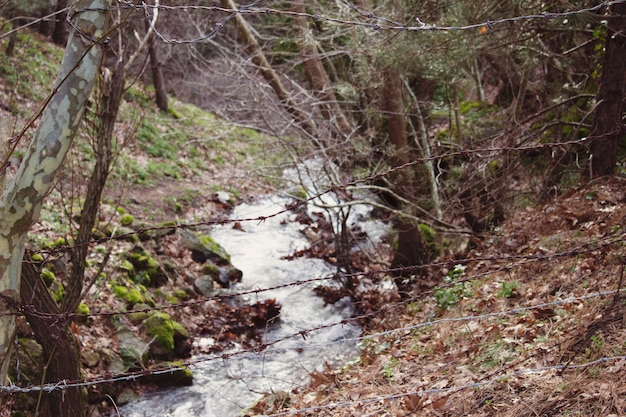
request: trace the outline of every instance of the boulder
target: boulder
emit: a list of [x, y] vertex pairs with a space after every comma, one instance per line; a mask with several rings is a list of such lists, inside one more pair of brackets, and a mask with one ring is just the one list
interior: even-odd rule
[[126, 370], [131, 369], [142, 369], [147, 361], [150, 344], [145, 342], [133, 334], [133, 333], [128, 327], [123, 327], [118, 330], [117, 334], [119, 341], [119, 354], [123, 361], [124, 366]]
[[204, 275], [195, 280], [193, 284], [195, 291], [200, 294], [207, 297], [212, 297], [215, 293], [214, 285], [214, 281], [212, 277], [208, 275]]
[[212, 237], [200, 233], [196, 233], [183, 229], [178, 229], [178, 233], [184, 246], [191, 251], [192, 258], [195, 262], [202, 263], [209, 261], [217, 265], [221, 266], [230, 264], [230, 256], [223, 247], [216, 242]]

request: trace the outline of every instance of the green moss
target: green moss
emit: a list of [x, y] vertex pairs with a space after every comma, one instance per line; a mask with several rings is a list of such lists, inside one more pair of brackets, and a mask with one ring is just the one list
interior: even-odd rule
[[78, 314], [85, 315], [89, 315], [90, 313], [90, 309], [86, 304], [82, 303], [80, 303], [77, 309], [76, 313]]
[[45, 249], [52, 249], [60, 246], [64, 246], [67, 245], [65, 238], [59, 238], [53, 241], [47, 241], [47, 240], [42, 243], [42, 247]]
[[206, 263], [202, 265], [202, 270], [203, 274], [207, 275], [215, 279], [219, 276], [219, 267], [216, 265], [210, 262], [206, 262]]
[[40, 274], [41, 279], [43, 280], [47, 287], [49, 287], [52, 285], [56, 278], [55, 274], [47, 268], [43, 268]]
[[49, 291], [53, 299], [56, 303], [60, 302], [63, 296], [64, 292], [64, 288], [63, 284], [59, 281], [55, 279], [49, 287]]
[[154, 338], [156, 342], [168, 352], [173, 352], [174, 348], [174, 339], [175, 335], [180, 335], [188, 338], [188, 333], [182, 325], [174, 321], [169, 314], [161, 312], [152, 312], [150, 316], [143, 323], [146, 331], [150, 336]]
[[125, 271], [128, 277], [131, 278], [135, 275], [135, 268], [133, 264], [129, 261], [127, 260], [123, 260], [119, 267], [122, 271]]
[[220, 245], [210, 236], [198, 233], [197, 235], [199, 239], [201, 244], [206, 248], [228, 262], [229, 264], [231, 261], [230, 254], [228, 254], [224, 248]]
[[38, 253], [36, 253], [31, 256], [31, 261], [36, 263], [43, 262], [44, 259], [42, 255]]
[[182, 290], [173, 290], [171, 294], [175, 297], [182, 301], [186, 300], [187, 299], [187, 295], [186, 291]]
[[158, 260], [154, 259], [149, 252], [140, 246], [136, 246], [130, 254], [129, 259], [133, 266], [135, 267], [136, 275], [141, 271], [145, 271], [150, 279], [147, 284], [152, 280], [156, 278], [159, 271], [160, 264]]
[[133, 222], [135, 217], [129, 214], [124, 214], [120, 219], [120, 223], [124, 226], [130, 226]]
[[146, 301], [145, 297], [142, 294], [137, 288], [129, 288], [125, 286], [121, 285], [116, 285], [112, 288], [116, 297], [124, 301], [131, 306], [136, 304], [145, 303]]
[[437, 239], [436, 231], [432, 228], [426, 224], [421, 223], [419, 226], [420, 233], [426, 244], [434, 255], [440, 252], [440, 248]]

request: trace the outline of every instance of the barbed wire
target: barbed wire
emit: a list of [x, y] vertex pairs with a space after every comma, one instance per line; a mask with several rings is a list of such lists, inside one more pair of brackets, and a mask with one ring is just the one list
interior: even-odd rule
[[106, 375], [98, 379], [78, 381], [62, 381], [40, 385], [22, 387], [12, 384], [5, 386], [0, 386], [0, 392], [12, 393], [21, 392], [25, 393], [40, 391], [48, 392], [76, 387], [87, 387], [109, 383], [128, 381], [136, 381], [143, 377], [153, 375], [161, 375], [186, 370], [201, 364], [216, 361], [226, 361], [238, 357], [248, 355], [264, 355], [292, 350], [314, 349], [339, 344], [354, 343], [378, 337], [406, 333], [422, 328], [434, 326], [445, 323], [480, 320], [519, 314], [552, 306], [559, 306], [618, 294], [626, 290], [623, 288], [614, 290], [597, 292], [590, 294], [551, 301], [535, 305], [518, 307], [502, 311], [475, 315], [429, 319], [416, 324], [350, 338], [344, 338], [328, 342], [322, 342], [281, 347], [279, 344], [289, 339], [300, 338], [306, 339], [306, 335], [332, 326], [348, 324], [349, 319], [292, 333], [292, 334], [254, 347], [185, 361], [180, 365], [154, 370], [145, 369], [141, 371], [115, 375]]
[[626, 360], [626, 356], [613, 356], [611, 357], [603, 357], [599, 359], [582, 364], [554, 365], [521, 370], [507, 374], [498, 376], [487, 381], [483, 381], [445, 388], [438, 388], [424, 389], [406, 392], [402, 392], [390, 395], [351, 401], [331, 403], [331, 404], [309, 407], [266, 415], [266, 417], [276, 417], [331, 409], [348, 407], [358, 405], [362, 405], [390, 400], [395, 400], [415, 395], [419, 396], [439, 394], [449, 394], [463, 390], [480, 388], [517, 377], [552, 371], [563, 371], [571, 369], [583, 369], [605, 363]]

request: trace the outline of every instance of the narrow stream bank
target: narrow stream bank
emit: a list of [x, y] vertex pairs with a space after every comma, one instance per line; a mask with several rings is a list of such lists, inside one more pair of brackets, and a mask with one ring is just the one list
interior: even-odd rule
[[[279, 341], [263, 352], [236, 355], [226, 360], [211, 360], [192, 367], [194, 378], [194, 386], [162, 390], [145, 396], [121, 408], [121, 415], [125, 417], [156, 416], [180, 416], [219, 417], [234, 416], [265, 393], [283, 390], [288, 391], [299, 385], [307, 383], [309, 373], [329, 362], [356, 354], [355, 341], [347, 341], [360, 333], [357, 326], [338, 325], [306, 333], [306, 339], [300, 336], [283, 339], [288, 336], [329, 324], [338, 323], [352, 314], [350, 303], [324, 306], [323, 301], [312, 293], [313, 284], [296, 285], [259, 293], [259, 300], [275, 298], [282, 307], [279, 321], [269, 328], [265, 336], [265, 342]], [[302, 225], [294, 220], [292, 213], [283, 213], [260, 222], [243, 222], [242, 230], [232, 229], [232, 224], [215, 228], [211, 234], [230, 254], [233, 265], [243, 271], [243, 280], [234, 290], [263, 289], [333, 274], [334, 269], [322, 260], [299, 257], [289, 260], [282, 258], [307, 247], [310, 243], [300, 231]], [[243, 204], [236, 207], [230, 217], [236, 219], [269, 216], [283, 209], [290, 200], [277, 196], [271, 196], [250, 204]], [[211, 343], [211, 339], [199, 339], [196, 343]]]

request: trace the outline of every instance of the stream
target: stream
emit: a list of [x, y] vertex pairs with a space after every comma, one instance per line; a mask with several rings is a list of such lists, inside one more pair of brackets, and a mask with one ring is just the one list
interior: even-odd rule
[[[354, 338], [361, 332], [357, 326], [337, 325], [325, 329], [308, 333], [306, 339], [300, 336], [280, 340], [262, 352], [235, 355], [225, 360], [210, 360], [191, 367], [194, 377], [194, 386], [164, 389], [144, 396], [120, 408], [121, 415], [125, 417], [154, 416], [186, 416], [216, 417], [235, 416], [267, 392], [288, 391], [307, 383], [309, 373], [321, 368], [326, 363], [357, 354]], [[243, 281], [235, 286], [235, 291], [266, 288], [333, 274], [335, 269], [322, 260], [303, 257], [288, 260], [280, 259], [311, 244], [300, 231], [303, 226], [292, 219], [293, 213], [283, 213], [260, 222], [242, 222], [242, 230], [233, 229], [232, 224], [215, 228], [210, 234], [231, 254], [232, 264], [243, 272]], [[312, 293], [313, 284], [291, 286], [259, 293], [258, 300], [275, 298], [282, 307], [279, 321], [267, 330], [264, 342], [272, 342], [311, 328], [339, 322], [351, 315], [352, 309], [348, 302], [324, 306], [323, 301]], [[284, 208], [289, 199], [274, 195], [249, 204], [241, 204], [234, 209], [231, 218], [236, 219], [270, 216]], [[211, 338], [199, 338], [196, 343], [212, 344]], [[197, 355], [194, 360], [203, 358]]]

